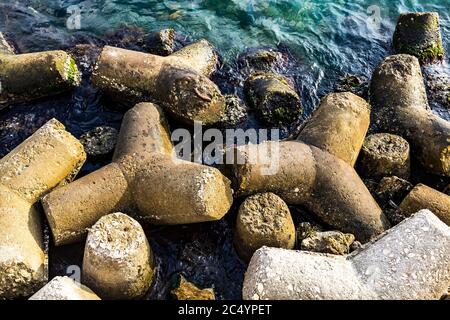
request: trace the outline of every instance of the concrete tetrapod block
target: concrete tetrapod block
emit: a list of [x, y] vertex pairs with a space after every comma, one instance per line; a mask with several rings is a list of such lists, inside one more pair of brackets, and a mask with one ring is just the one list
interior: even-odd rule
[[43, 238], [39, 213], [33, 205], [43, 195], [56, 186], [69, 182], [80, 169], [86, 158], [82, 145], [71, 135], [66, 131], [61, 123], [54, 119], [49, 121], [21, 144], [0, 160], [0, 298], [13, 298], [31, 295], [47, 281], [46, 259], [44, 251]]
[[215, 69], [218, 59], [214, 49], [206, 40], [202, 40], [179, 51], [169, 56], [165, 57], [107, 46], [103, 50], [96, 64], [92, 78], [94, 84], [110, 96], [124, 101], [128, 104], [149, 101], [160, 103], [167, 111], [180, 120], [190, 123], [194, 121], [200, 121], [207, 125], [218, 122], [225, 110], [225, 100], [218, 87], [208, 78]]
[[100, 298], [91, 290], [87, 287], [76, 282], [72, 279], [68, 277], [55, 277], [48, 283], [42, 288], [32, 296], [31, 296], [29, 300], [96, 300], [100, 300]]
[[349, 299], [439, 299], [446, 291], [450, 282], [450, 228], [428, 210], [422, 210], [382, 235], [376, 241], [366, 245], [347, 257], [271, 248], [265, 247], [257, 251], [252, 258], [245, 276], [243, 291], [243, 297], [248, 300], [255, 299], [330, 299], [334, 300]]
[[156, 105], [149, 103], [140, 103], [126, 113], [123, 122], [112, 163], [62, 188], [58, 189], [44, 197], [42, 204], [49, 221], [56, 245], [62, 245], [82, 240], [91, 226], [104, 215], [116, 212], [125, 212], [157, 224], [183, 224], [219, 220], [227, 213], [232, 203], [232, 193], [229, 180], [214, 168], [177, 159], [174, 155], [173, 148], [163, 113]]
[[73, 59], [65, 51], [50, 51], [33, 53], [21, 54], [16, 55], [4, 36], [0, 32], [0, 110], [9, 105], [28, 101], [59, 94], [69, 90], [78, 85], [81, 80], [81, 75]]
[[272, 192], [279, 196], [289, 205], [300, 205], [304, 206], [328, 224], [343, 232], [354, 234], [359, 241], [366, 242], [386, 229], [390, 225], [382, 211], [354, 169], [349, 164], [325, 151], [298, 141], [285, 141], [281, 142], [266, 142], [256, 145], [240, 146], [235, 149], [236, 157], [232, 172], [238, 195], [251, 195], [257, 193]]
[[402, 54], [388, 57], [376, 68], [372, 77], [370, 89], [370, 101], [374, 117], [381, 130], [401, 136], [408, 141], [411, 147], [411, 157], [418, 159], [428, 171], [444, 176], [450, 176], [450, 122], [443, 119], [436, 115], [430, 110], [423, 77], [418, 59], [409, 55]]
[[298, 137], [298, 140], [328, 152], [346, 162], [351, 166], [355, 165], [370, 124], [370, 106], [364, 99], [350, 92], [332, 93], [323, 98], [319, 106], [302, 129]]

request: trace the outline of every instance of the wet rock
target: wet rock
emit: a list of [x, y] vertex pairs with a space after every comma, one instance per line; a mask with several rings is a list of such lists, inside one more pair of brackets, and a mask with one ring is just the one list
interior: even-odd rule
[[258, 115], [266, 124], [275, 126], [292, 124], [298, 121], [303, 112], [303, 108], [299, 96], [287, 79], [279, 74], [273, 73], [258, 72], [253, 74], [246, 80], [245, 87], [246, 98], [249, 106], [256, 111]]
[[248, 261], [256, 250], [264, 246], [293, 249], [295, 245], [295, 227], [288, 207], [284, 201], [276, 195], [272, 193], [255, 194], [247, 198], [242, 204], [239, 209], [236, 227], [235, 239], [234, 243], [237, 251], [242, 258]]
[[350, 92], [363, 98], [366, 99], [368, 98], [369, 80], [364, 77], [356, 75], [347, 74], [338, 80], [339, 82], [336, 88], [336, 91], [341, 92]]
[[89, 231], [84, 252], [83, 265], [83, 283], [91, 288], [104, 299], [133, 299], [142, 297], [151, 286], [155, 270], [153, 254], [143, 230], [139, 223], [130, 217], [122, 213], [115, 213], [102, 217]]
[[252, 48], [248, 49], [238, 57], [238, 64], [241, 69], [247, 74], [257, 71], [274, 71], [282, 68], [286, 61], [282, 53], [273, 48], [262, 47], [264, 48]]
[[310, 222], [303, 222], [298, 225], [298, 226], [296, 230], [297, 246], [299, 249], [301, 246], [301, 242], [305, 239], [313, 236], [317, 233], [323, 231], [322, 227], [316, 224], [314, 224]]
[[396, 300], [439, 299], [448, 287], [450, 280], [450, 228], [428, 210], [423, 210], [385, 233], [374, 242], [367, 245], [353, 254], [346, 256], [331, 255], [264, 247], [255, 253], [246, 272], [243, 289], [243, 299], [248, 300], [274, 300], [283, 299], [302, 300], [333, 299], [340, 300], [366, 299]]
[[370, 92], [373, 118], [373, 122], [380, 130], [401, 136], [408, 141], [411, 147], [411, 156], [419, 160], [427, 171], [444, 176], [450, 176], [450, 123], [434, 114], [429, 108], [427, 96], [419, 61], [415, 57], [408, 55], [398, 55], [388, 57], [378, 66], [373, 75]]
[[72, 135], [66, 131], [64, 126], [53, 118], [31, 136], [0, 160], [0, 299], [26, 297], [36, 292], [47, 280], [47, 259], [44, 245], [43, 232], [40, 213], [34, 205], [46, 193], [52, 189], [72, 181], [85, 161], [86, 157], [81, 144]]
[[370, 106], [365, 100], [349, 92], [342, 93], [333, 93], [328, 95], [322, 99], [320, 104], [306, 123], [302, 129], [297, 139], [326, 151], [348, 163], [349, 165], [354, 166], [358, 157], [370, 124]]
[[5, 54], [15, 54], [16, 52], [15, 48], [14, 47], [10, 42], [6, 35], [4, 33], [0, 32], [0, 55]]
[[450, 225], [450, 196], [447, 195], [427, 186], [422, 184], [417, 184], [411, 191], [402, 202], [399, 208], [402, 214], [406, 216], [409, 216], [418, 210], [427, 209], [431, 210], [438, 218], [448, 225]]
[[398, 53], [414, 55], [422, 62], [433, 62], [437, 60], [442, 60], [445, 54], [440, 30], [439, 15], [437, 12], [421, 12], [417, 13], [405, 13], [400, 15], [394, 35], [393, 43], [395, 49]]
[[365, 140], [361, 152], [358, 165], [358, 171], [365, 177], [379, 180], [384, 177], [394, 175], [404, 179], [408, 179], [410, 172], [410, 148], [408, 142], [400, 136], [390, 134], [380, 133], [378, 134], [369, 135]]
[[175, 30], [171, 28], [163, 29], [149, 34], [144, 37], [143, 42], [143, 47], [146, 52], [157, 55], [163, 56], [167, 56], [173, 53], [175, 48]]
[[333, 254], [338, 255], [344, 255], [349, 253], [351, 244], [355, 241], [355, 237], [351, 234], [346, 234], [336, 231], [328, 231], [326, 232], [317, 232], [310, 236], [304, 239], [301, 243], [301, 249], [307, 251]]
[[92, 131], [87, 132], [80, 137], [80, 141], [83, 145], [84, 149], [88, 156], [95, 157], [104, 157], [112, 154], [116, 145], [118, 137], [118, 131], [114, 128], [105, 126], [95, 127]]
[[171, 291], [172, 294], [176, 300], [216, 300], [215, 294], [213, 289], [201, 289], [192, 283], [188, 281], [181, 275], [180, 276], [179, 284], [177, 288]]
[[100, 300], [100, 298], [91, 290], [87, 287], [76, 282], [72, 279], [68, 277], [55, 277], [47, 284], [41, 289], [32, 296], [29, 300], [93, 300]]
[[376, 190], [376, 194], [381, 203], [385, 204], [385, 205], [391, 201], [398, 205], [403, 200], [413, 187], [413, 185], [408, 181], [395, 176], [390, 177], [384, 177], [380, 182]]
[[237, 125], [241, 123], [246, 120], [247, 116], [247, 109], [245, 105], [241, 99], [236, 95], [232, 94], [224, 95], [225, 99], [225, 110], [223, 115], [221, 119], [218, 124], [225, 127], [232, 127]]

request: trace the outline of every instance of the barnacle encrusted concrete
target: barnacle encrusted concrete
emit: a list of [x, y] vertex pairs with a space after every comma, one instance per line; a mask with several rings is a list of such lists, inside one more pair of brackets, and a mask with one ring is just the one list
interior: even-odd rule
[[370, 100], [375, 121], [381, 130], [401, 136], [409, 142], [411, 149], [411, 157], [417, 158], [427, 170], [433, 173], [445, 176], [450, 176], [450, 122], [443, 119], [433, 113], [429, 107], [424, 81], [418, 59], [414, 56], [402, 54], [388, 57], [375, 70], [372, 78], [370, 90]]
[[218, 87], [208, 78], [215, 69], [218, 59], [213, 47], [205, 40], [201, 40], [169, 56], [165, 57], [107, 46], [103, 50], [96, 64], [92, 78], [93, 83], [110, 96], [131, 105], [135, 103], [150, 101], [159, 103], [168, 112], [180, 120], [190, 123], [194, 121], [200, 121], [207, 125], [215, 123], [219, 121], [225, 108], [225, 100]]
[[53, 300], [101, 300], [92, 290], [68, 277], [55, 277], [48, 283], [42, 288], [32, 296], [31, 296], [29, 300], [42, 300], [46, 301]]
[[335, 300], [372, 299], [396, 300], [438, 299], [447, 291], [450, 280], [450, 228], [428, 210], [423, 210], [383, 234], [375, 241], [364, 246], [347, 257], [263, 247], [258, 250], [252, 258], [245, 275], [243, 290], [243, 298], [247, 300], [274, 300], [278, 299], [307, 300], [328, 299]]
[[155, 270], [153, 254], [145, 234], [141, 226], [137, 221], [122, 213], [114, 213], [103, 217], [97, 221], [93, 227], [89, 229], [84, 252], [83, 265], [83, 283], [90, 287], [103, 299], [134, 299], [141, 298], [151, 286]]
[[[284, 141], [282, 142], [267, 142], [257, 145], [240, 146], [234, 150], [236, 158], [232, 173], [238, 195], [249, 195], [257, 193], [270, 192], [275, 193], [290, 205], [303, 205], [325, 222], [343, 232], [354, 234], [359, 241], [367, 241], [384, 231], [389, 225], [382, 211], [356, 172], [349, 164], [325, 151], [298, 141]], [[269, 167], [271, 171], [267, 171]]]
[[81, 75], [73, 59], [65, 51], [50, 51], [33, 53], [21, 54], [16, 55], [2, 34], [0, 34], [0, 109], [16, 103], [25, 102], [45, 97], [59, 94], [72, 89], [73, 87], [78, 86], [81, 80]]
[[8, 298], [25, 297], [31, 295], [47, 281], [46, 258], [44, 252], [43, 237], [39, 213], [33, 205], [46, 193], [57, 186], [71, 181], [79, 170], [86, 158], [82, 145], [71, 135], [67, 132], [62, 124], [54, 119], [48, 122], [25, 141], [0, 160], [0, 298]]
[[383, 177], [396, 176], [404, 179], [408, 179], [410, 174], [410, 147], [408, 142], [400, 136], [384, 133], [379, 133], [377, 134], [369, 135], [365, 140], [360, 155], [358, 166], [359, 171], [361, 175], [367, 178], [378, 179], [382, 179]]
[[175, 157], [165, 118], [160, 108], [150, 103], [140, 103], [126, 113], [124, 117], [112, 163], [62, 188], [58, 189], [44, 197], [42, 204], [49, 221], [56, 245], [62, 245], [82, 240], [87, 233], [87, 229], [96, 223], [102, 216], [116, 212], [124, 212], [156, 224], [183, 224], [219, 220], [227, 213], [232, 203], [232, 193], [229, 180], [215, 168], [181, 160]]
[[422, 62], [427, 63], [442, 60], [445, 54], [445, 50], [443, 46], [440, 29], [439, 14], [436, 12], [420, 12], [416, 13], [405, 13], [400, 15], [393, 38], [393, 44], [397, 53], [414, 55]]
[[345, 92], [341, 93], [332, 93], [323, 98], [320, 104], [302, 129], [297, 139], [326, 151], [348, 163], [349, 165], [354, 166], [356, 162], [370, 124], [370, 106], [365, 100], [350, 92]]

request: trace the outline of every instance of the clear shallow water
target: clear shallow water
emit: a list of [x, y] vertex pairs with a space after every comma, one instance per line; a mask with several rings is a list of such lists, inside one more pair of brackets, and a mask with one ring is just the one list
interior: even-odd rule
[[[67, 48], [79, 43], [103, 44], [114, 30], [121, 26], [136, 26], [148, 31], [171, 27], [193, 39], [206, 38], [217, 47], [225, 63], [225, 70], [231, 70], [220, 75], [223, 90], [240, 92], [241, 77], [235, 73], [237, 56], [247, 48], [258, 46], [277, 46], [291, 53], [293, 62], [286, 72], [294, 81], [302, 97], [307, 117], [323, 95], [334, 90], [339, 79], [346, 74], [354, 74], [369, 78], [375, 66], [387, 55], [391, 54], [391, 38], [399, 13], [409, 11], [439, 11], [441, 18], [444, 45], [450, 53], [450, 0], [409, 1], [365, 0], [350, 1], [338, 0], [293, 1], [281, 0], [260, 1], [254, 0], [195, 0], [191, 1], [115, 0], [28, 0], [14, 1], [0, 0], [0, 30], [11, 35], [22, 52]], [[223, 221], [193, 226], [146, 228], [157, 258], [158, 270], [157, 281], [148, 298], [166, 298], [176, 275], [181, 272], [201, 286], [214, 286], [220, 298], [239, 298], [245, 265], [237, 258], [232, 245], [232, 227], [235, 217], [235, 209]], [[87, 75], [84, 84], [69, 95], [30, 104], [25, 104], [0, 112], [0, 155], [4, 155], [50, 118], [55, 117], [64, 122], [70, 131], [77, 136], [96, 126], [105, 124], [119, 128], [123, 112], [111, 111], [112, 105], [103, 103], [99, 92], [89, 85]], [[50, 248], [51, 257], [50, 266], [51, 275], [64, 274], [68, 265], [81, 263], [83, 248], [82, 244], [60, 248]], [[108, 160], [101, 162], [88, 161], [81, 174], [85, 174], [105, 164]], [[449, 74], [448, 60], [431, 68], [441, 74]], [[450, 120], [450, 111], [436, 104], [435, 112]], [[78, 12], [80, 18], [78, 27], [76, 18]]]

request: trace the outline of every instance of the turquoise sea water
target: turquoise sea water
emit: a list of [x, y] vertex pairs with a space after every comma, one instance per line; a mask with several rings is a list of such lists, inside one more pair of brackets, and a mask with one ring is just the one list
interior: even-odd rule
[[[377, 64], [391, 52], [391, 40], [397, 18], [401, 12], [416, 11], [436, 11], [440, 13], [444, 46], [450, 53], [450, 0], [407, 1], [367, 0], [311, 0], [198, 0], [186, 1], [158, 0], [0, 0], [0, 31], [5, 32], [13, 38], [21, 52], [66, 48], [78, 43], [89, 42], [96, 43], [100, 39], [105, 39], [110, 32], [122, 26], [137, 27], [150, 31], [171, 27], [192, 39], [206, 38], [216, 46], [226, 65], [234, 66], [238, 55], [249, 47], [264, 46], [279, 46], [289, 51], [295, 59], [298, 67], [291, 70], [297, 89], [301, 93], [307, 116], [324, 94], [333, 90], [338, 79], [346, 74], [355, 74], [368, 78]], [[232, 227], [235, 216], [232, 212], [223, 221], [192, 226], [151, 228], [147, 231], [157, 258], [158, 268], [156, 283], [148, 298], [167, 298], [169, 289], [177, 273], [182, 272], [202, 286], [214, 286], [220, 298], [239, 298], [245, 264], [238, 260], [232, 246]], [[60, 97], [47, 101], [21, 105], [0, 114], [0, 154], [4, 155], [51, 117], [56, 117], [65, 123], [70, 131], [76, 135], [102, 124], [119, 127], [122, 113], [105, 110], [97, 91], [86, 84], [67, 97]], [[50, 270], [52, 275], [64, 274], [67, 266], [80, 263], [83, 247], [77, 245], [61, 248], [51, 248]], [[87, 173], [105, 163], [88, 163], [83, 173]], [[450, 74], [447, 59], [436, 67]], [[436, 110], [449, 120], [449, 110]]]

